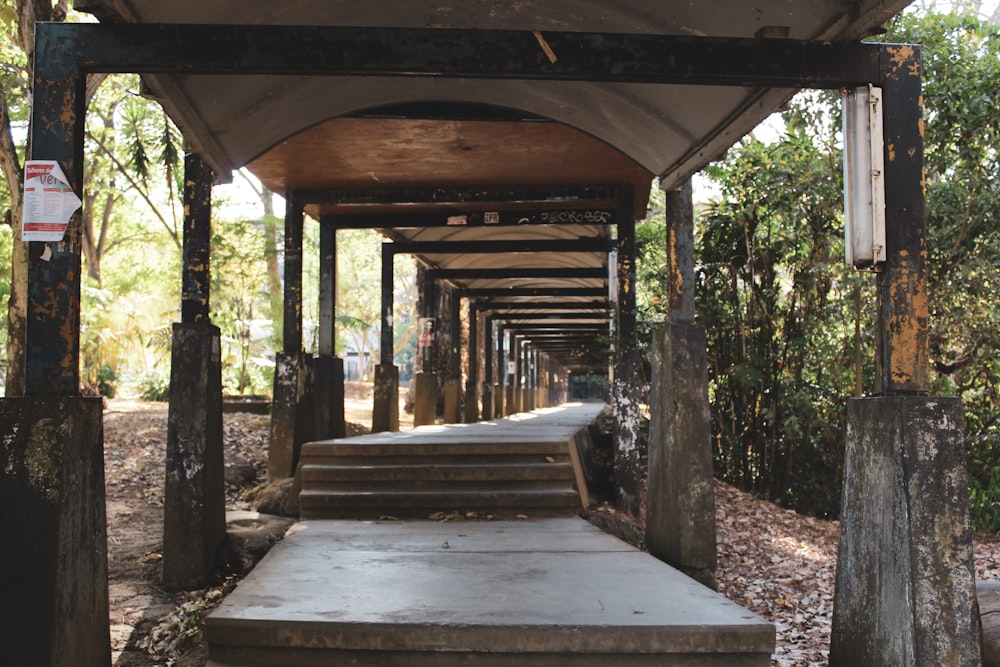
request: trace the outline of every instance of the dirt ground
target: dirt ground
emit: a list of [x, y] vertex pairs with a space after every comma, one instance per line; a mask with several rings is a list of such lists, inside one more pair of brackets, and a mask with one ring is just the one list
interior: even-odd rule
[[[167, 403], [109, 399], [104, 415], [105, 466], [108, 537], [110, 628], [113, 664], [119, 667], [146, 667], [154, 665], [203, 666], [207, 656], [201, 637], [200, 619], [236, 584], [246, 564], [232, 561], [220, 569], [216, 581], [207, 589], [177, 593], [168, 592], [159, 586], [162, 539], [164, 458], [167, 429]], [[227, 481], [227, 510], [250, 510], [244, 494], [266, 478], [267, 444], [270, 424], [268, 415], [230, 413], [224, 414], [224, 451]], [[370, 386], [348, 383], [345, 414], [350, 436], [369, 431], [372, 411]], [[401, 428], [412, 427], [412, 417], [401, 408], [406, 399], [404, 389], [400, 412]]]

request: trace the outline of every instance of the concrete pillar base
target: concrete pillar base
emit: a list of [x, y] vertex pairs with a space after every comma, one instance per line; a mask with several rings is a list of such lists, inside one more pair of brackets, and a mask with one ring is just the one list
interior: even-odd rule
[[627, 512], [638, 515], [640, 510], [642, 479], [642, 453], [640, 445], [641, 417], [640, 409], [641, 391], [636, 380], [639, 376], [639, 357], [637, 349], [629, 348], [619, 352], [622, 356], [616, 363], [612, 411], [613, 416], [615, 452], [614, 459], [614, 478], [617, 489], [619, 507]]
[[269, 479], [274, 480], [293, 476], [302, 444], [315, 439], [315, 412], [312, 373], [312, 357], [304, 352], [278, 352], [276, 357], [268, 467]]
[[380, 364], [375, 367], [374, 398], [372, 432], [399, 431], [399, 385], [398, 368], [393, 365]]
[[4, 664], [58, 667], [111, 664], [108, 589], [102, 407], [102, 398], [32, 396], [0, 399], [0, 523], [0, 581], [4, 610], [0, 631]]
[[717, 560], [714, 490], [711, 445], [711, 419], [709, 407], [706, 338], [703, 327], [686, 323], [674, 323], [653, 332], [652, 362], [651, 420], [649, 433], [646, 542], [651, 554], [711, 588], [718, 589], [715, 574]]
[[521, 412], [529, 412], [534, 409], [534, 393], [532, 389], [526, 388], [521, 390]]
[[331, 356], [318, 356], [313, 361], [316, 416], [315, 438], [320, 439], [342, 438], [346, 436], [346, 428], [344, 412], [344, 364], [343, 359]]
[[513, 385], [508, 385], [506, 388], [506, 393], [504, 403], [503, 415], [508, 416], [515, 414], [518, 410], [515, 400], [516, 393]]
[[448, 378], [444, 384], [444, 423], [461, 423], [460, 380], [456, 378]]
[[487, 421], [493, 419], [493, 406], [494, 402], [493, 393], [493, 384], [484, 384], [482, 390], [482, 420]]
[[504, 386], [500, 384], [495, 384], [493, 391], [494, 400], [493, 413], [493, 417], [497, 419], [504, 417], [504, 398], [505, 400]]
[[473, 383], [466, 387], [464, 409], [464, 423], [476, 423], [480, 420], [479, 405], [479, 399], [477, 389]]
[[438, 395], [436, 374], [431, 372], [419, 372], [414, 375], [414, 389], [413, 393], [414, 403], [414, 426], [435, 424], [437, 417], [437, 403]]
[[190, 323], [174, 323], [173, 329], [164, 504], [162, 583], [167, 590], [195, 589], [207, 583], [226, 533], [225, 514], [220, 329], [206, 321]]
[[968, 506], [967, 476], [964, 453], [960, 399], [911, 396], [889, 396], [851, 400], [848, 405], [844, 491], [830, 659], [831, 666], [904, 665], [929, 666], [971, 666], [980, 664], [980, 622], [976, 596]]

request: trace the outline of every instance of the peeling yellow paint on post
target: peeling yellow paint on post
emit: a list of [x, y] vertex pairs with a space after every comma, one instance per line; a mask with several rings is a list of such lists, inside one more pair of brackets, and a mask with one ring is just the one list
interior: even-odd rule
[[891, 162], [895, 161], [895, 145], [890, 142], [887, 146], [888, 159]]

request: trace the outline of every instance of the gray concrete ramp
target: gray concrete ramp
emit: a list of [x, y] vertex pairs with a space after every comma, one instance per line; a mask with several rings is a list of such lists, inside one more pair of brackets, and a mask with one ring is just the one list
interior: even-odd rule
[[510, 522], [408, 522], [308, 521], [298, 523], [206, 621], [211, 663], [215, 667], [274, 665], [639, 665], [769, 665], [774, 643], [773, 626], [664, 564], [609, 535], [580, 518], [553, 518]]
[[[391, 667], [528, 666], [682, 665], [688, 667], [769, 665], [775, 637], [772, 625], [645, 553], [635, 549], [576, 516], [544, 517], [547, 508], [536, 505], [526, 520], [434, 522], [311, 518], [297, 523], [205, 623], [212, 667], [374, 665]], [[534, 497], [539, 490], [538, 466], [559, 468], [572, 455], [574, 441], [599, 416], [604, 404], [575, 404], [478, 424], [431, 427], [306, 445], [303, 449], [303, 506], [327, 513], [334, 504], [308, 503], [329, 493], [352, 494], [360, 508], [382, 513], [391, 501], [399, 512], [411, 503], [416, 516], [427, 518], [427, 507], [461, 510], [473, 494], [481, 497], [480, 506], [495, 508], [502, 494]], [[570, 511], [580, 509], [572, 478], [561, 482], [575, 498]], [[529, 471], [514, 477], [496, 470], [515, 467]]]

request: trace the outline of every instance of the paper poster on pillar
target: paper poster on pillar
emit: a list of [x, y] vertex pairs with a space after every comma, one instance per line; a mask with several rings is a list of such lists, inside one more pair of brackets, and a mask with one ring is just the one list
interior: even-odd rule
[[81, 206], [82, 202], [73, 190], [58, 162], [49, 160], [29, 160], [25, 164], [22, 228], [22, 241], [58, 242], [63, 239], [70, 217]]

